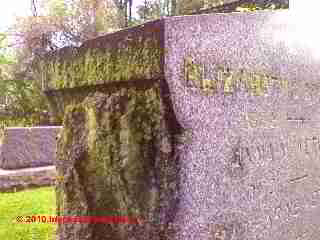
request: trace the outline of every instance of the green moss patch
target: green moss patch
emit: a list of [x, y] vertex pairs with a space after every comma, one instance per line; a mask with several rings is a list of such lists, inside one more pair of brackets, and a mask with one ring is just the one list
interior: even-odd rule
[[53, 57], [40, 61], [39, 65], [42, 72], [42, 84], [44, 89], [57, 89], [70, 88], [100, 84], [111, 82], [127, 81], [134, 79], [151, 79], [161, 76], [161, 66], [160, 66], [162, 51], [159, 46], [158, 40], [154, 38], [139, 38], [127, 44], [122, 44], [112, 48], [92, 48], [88, 49], [84, 52], [80, 53], [78, 48], [70, 48], [67, 54], [58, 54]]

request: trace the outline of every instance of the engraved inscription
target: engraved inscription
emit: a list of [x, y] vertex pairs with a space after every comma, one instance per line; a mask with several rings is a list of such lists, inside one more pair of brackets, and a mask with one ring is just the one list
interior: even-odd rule
[[[288, 154], [292, 149], [296, 154], [301, 153], [313, 158], [319, 157], [320, 147], [320, 136], [313, 136], [309, 137], [299, 136], [301, 137], [294, 136], [290, 136], [287, 141], [275, 142], [267, 142], [248, 145], [241, 143], [236, 152], [238, 154], [234, 154], [235, 157], [233, 159], [234, 162], [241, 163], [240, 168], [244, 164], [243, 161], [254, 162], [264, 160], [275, 160], [276, 156], [282, 157]], [[237, 161], [235, 156], [239, 156]]]
[[231, 236], [231, 233], [229, 229], [227, 229], [227, 227], [221, 224], [217, 224], [213, 226], [211, 232], [212, 238], [210, 239], [215, 240], [227, 240], [231, 239], [230, 234]]
[[241, 239], [244, 237], [247, 231], [247, 220], [243, 219], [244, 218], [240, 216], [235, 214], [223, 213], [226, 215], [221, 216], [217, 216], [215, 220], [216, 223], [212, 224], [209, 225], [210, 240], [224, 240]]
[[[316, 206], [320, 208], [320, 191], [315, 191], [313, 196], [309, 196], [302, 197], [287, 201], [281, 202], [270, 209], [270, 211], [264, 216], [260, 218], [255, 219], [250, 227], [250, 228], [258, 238], [264, 239], [263, 234], [261, 235], [264, 231], [268, 231], [268, 229], [277, 228], [278, 224], [286, 222], [287, 223], [293, 222], [296, 219], [303, 215], [303, 214], [310, 206], [310, 201], [317, 200]], [[296, 237], [302, 236], [303, 232]], [[312, 200], [312, 197], [316, 198]]]
[[231, 94], [235, 92], [238, 88], [243, 88], [252, 93], [256, 95], [263, 95], [266, 91], [266, 90], [272, 86], [278, 86], [287, 89], [288, 87], [288, 81], [281, 79], [262, 73], [254, 72], [250, 72], [244, 69], [240, 69], [236, 70], [227, 67], [227, 64], [210, 64], [198, 63], [191, 57], [189, 56], [184, 59], [184, 76], [186, 83], [187, 87], [193, 87], [198, 88], [206, 92], [215, 93], [221, 91], [226, 94]]
[[312, 192], [311, 197], [310, 205], [308, 205], [312, 208], [318, 207], [320, 203], [320, 188]]

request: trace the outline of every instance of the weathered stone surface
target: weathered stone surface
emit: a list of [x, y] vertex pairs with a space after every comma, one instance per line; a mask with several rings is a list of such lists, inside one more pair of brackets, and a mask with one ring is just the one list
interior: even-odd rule
[[30, 128], [8, 128], [4, 129], [3, 133], [2, 142], [0, 149], [0, 168], [7, 169], [15, 169], [51, 165], [55, 163], [56, 139], [61, 127], [32, 127]]
[[[62, 180], [57, 185], [58, 215], [64, 216], [71, 215], [105, 216], [118, 215], [143, 218], [145, 222], [141, 225], [119, 225], [97, 224], [85, 225], [64, 224], [59, 226], [58, 233], [60, 240], [71, 239], [75, 236], [80, 239], [161, 239], [167, 230], [167, 226], [174, 217], [178, 202], [178, 187], [179, 169], [178, 160], [175, 155], [175, 142], [174, 135], [180, 131], [168, 102], [167, 89], [163, 85], [164, 81], [155, 81], [148, 86], [115, 89], [115, 91], [87, 91], [84, 98], [80, 101], [67, 104], [64, 117], [63, 130], [58, 142], [57, 168], [58, 178]], [[71, 94], [65, 91], [66, 96]], [[163, 229], [158, 228], [163, 225]]]
[[38, 65], [39, 77], [42, 81], [41, 84], [46, 90], [53, 89], [70, 88], [116, 82], [121, 82], [131, 80], [136, 80], [158, 78], [163, 77], [162, 65], [163, 61], [163, 21], [156, 21], [151, 24], [147, 23], [142, 26], [124, 30], [113, 34], [109, 34], [107, 38], [103, 37], [99, 37], [93, 41], [87, 41], [79, 48], [75, 48], [67, 47], [59, 50], [59, 52], [50, 56], [46, 59], [40, 61]]
[[4, 129], [0, 129], [0, 157], [1, 155], [2, 150], [2, 146], [4, 135]]
[[56, 171], [55, 166], [46, 166], [48, 167], [43, 167], [29, 168], [17, 170], [6, 170], [0, 169], [0, 192], [11, 192], [38, 187], [47, 186], [54, 186], [56, 179]]
[[[71, 89], [65, 87], [45, 88], [60, 118], [64, 119], [64, 128], [59, 142], [57, 170], [63, 180], [57, 185], [58, 215], [121, 215], [138, 216], [145, 220], [144, 225], [85, 225], [67, 224], [59, 225], [58, 235], [60, 239], [101, 239], [222, 240], [247, 240], [316, 239], [320, 234], [320, 200], [319, 181], [320, 177], [319, 146], [320, 121], [319, 102], [320, 58], [316, 54], [316, 48], [302, 35], [293, 40], [285, 37], [302, 30], [293, 20], [288, 11], [238, 14], [217, 14], [168, 18], [154, 22], [155, 26], [163, 25], [159, 38], [162, 50], [160, 78], [128, 78], [121, 82], [98, 85], [94, 82], [83, 87]], [[125, 30], [117, 35], [124, 45], [131, 30]], [[109, 36], [87, 42], [85, 46], [94, 46], [95, 42], [108, 41]], [[152, 23], [148, 23], [147, 32], [152, 31]], [[111, 73], [109, 79], [116, 77]], [[109, 38], [114, 39], [117, 33]]]

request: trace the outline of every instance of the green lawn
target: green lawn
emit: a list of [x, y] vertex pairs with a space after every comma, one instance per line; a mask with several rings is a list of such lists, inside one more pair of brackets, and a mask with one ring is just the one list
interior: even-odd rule
[[0, 193], [0, 239], [7, 240], [55, 240], [55, 234], [56, 224], [52, 223], [17, 223], [16, 220], [17, 216], [35, 216], [33, 215], [42, 216], [56, 216], [55, 209], [56, 205], [55, 200], [55, 192], [53, 187], [43, 187], [40, 188], [13, 193]]

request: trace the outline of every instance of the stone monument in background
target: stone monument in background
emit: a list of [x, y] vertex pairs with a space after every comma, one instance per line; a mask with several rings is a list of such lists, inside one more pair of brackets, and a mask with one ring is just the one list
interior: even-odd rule
[[45, 186], [50, 186], [55, 184], [56, 178], [55, 164], [56, 162], [56, 145], [57, 137], [62, 127], [57, 126], [43, 126], [39, 127], [9, 127], [0, 130], [0, 192], [12, 192], [20, 190]]
[[55, 165], [56, 144], [56, 140], [61, 127], [57, 126], [58, 127], [10, 127], [3, 130], [2, 136], [0, 142], [0, 168], [8, 170], [15, 170], [23, 168], [37, 167], [44, 166]]

